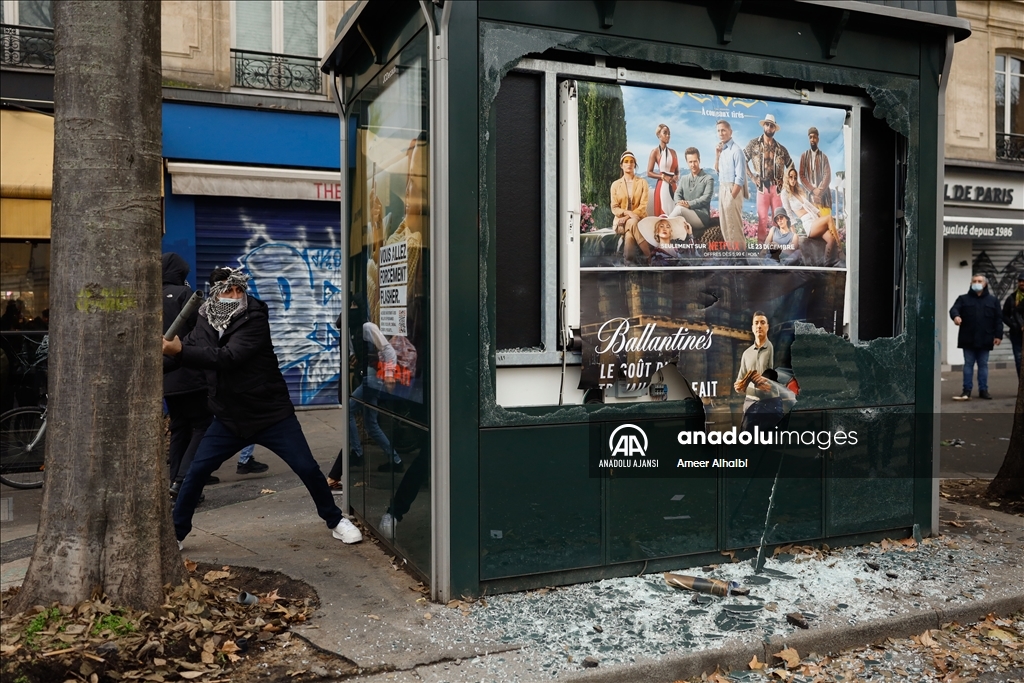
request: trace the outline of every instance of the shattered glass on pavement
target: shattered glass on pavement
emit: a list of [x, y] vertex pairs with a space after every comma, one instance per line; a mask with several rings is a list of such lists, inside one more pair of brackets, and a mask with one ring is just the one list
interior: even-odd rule
[[[461, 602], [464, 618], [434, 620], [434, 637], [442, 639], [486, 635], [505, 646], [520, 645], [520, 651], [501, 654], [462, 663], [489, 681], [536, 681], [536, 676], [522, 677], [524, 669], [557, 679], [580, 670], [585, 657], [596, 657], [601, 667], [634, 663], [670, 655], [722, 647], [729, 641], [755, 642], [800, 631], [786, 616], [800, 612], [810, 629], [852, 626], [928, 609], [938, 609], [1000, 595], [1024, 585], [1024, 554], [1021, 550], [1021, 526], [1008, 531], [992, 524], [975, 538], [965, 536], [883, 542], [836, 550], [818, 550], [796, 546], [767, 560], [761, 574], [755, 575], [750, 561], [729, 562], [700, 569], [682, 570], [678, 573], [739, 583], [750, 590], [750, 596], [717, 597], [669, 587], [661, 573], [490, 597], [469, 606]], [[440, 610], [454, 616], [454, 610]]]

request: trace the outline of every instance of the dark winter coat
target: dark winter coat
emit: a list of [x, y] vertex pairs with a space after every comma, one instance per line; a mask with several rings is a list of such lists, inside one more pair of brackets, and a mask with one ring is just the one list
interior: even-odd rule
[[1002, 310], [1002, 317], [1003, 321], [1009, 328], [1009, 335], [1020, 340], [1024, 326], [1024, 299], [1018, 304], [1016, 301], [1017, 289], [1013, 289], [1005, 301]]
[[978, 350], [993, 350], [995, 339], [1001, 339], [1003, 335], [1003, 324], [999, 302], [988, 290], [987, 285], [979, 294], [970, 290], [957, 298], [949, 313], [951, 320], [959, 316], [962, 320], [958, 335], [958, 348], [968, 348]]
[[182, 351], [178, 358], [184, 367], [204, 369], [206, 375], [210, 409], [224, 425], [240, 438], [248, 438], [294, 414], [294, 408], [272, 344], [267, 304], [249, 296], [246, 311], [231, 322], [220, 336], [202, 315], [195, 328], [184, 340]]
[[[162, 299], [163, 303], [163, 333], [168, 329], [194, 292], [185, 282], [190, 270], [189, 265], [181, 256], [175, 253], [165, 253], [162, 257], [163, 281]], [[197, 392], [206, 392], [206, 379], [203, 371], [180, 367], [164, 374], [164, 395], [169, 396]], [[183, 337], [194, 328], [198, 317], [197, 313], [191, 316], [179, 336]]]

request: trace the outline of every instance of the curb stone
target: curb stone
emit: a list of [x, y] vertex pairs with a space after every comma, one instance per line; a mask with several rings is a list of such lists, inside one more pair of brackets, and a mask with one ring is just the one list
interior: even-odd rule
[[793, 647], [804, 656], [812, 652], [823, 655], [841, 650], [863, 646], [887, 638], [902, 638], [920, 634], [929, 629], [937, 629], [949, 622], [967, 623], [978, 620], [990, 613], [1009, 614], [1024, 609], [1024, 591], [1012, 595], [984, 599], [944, 609], [935, 608], [919, 610], [900, 616], [847, 627], [834, 627], [795, 633], [785, 636], [773, 636], [766, 642], [733, 643], [721, 648], [666, 656], [656, 661], [646, 661], [599, 670], [575, 673], [563, 679], [575, 683], [667, 683], [713, 671], [717, 665], [725, 669], [745, 669], [755, 655], [762, 662], [771, 662], [773, 655], [786, 647]]

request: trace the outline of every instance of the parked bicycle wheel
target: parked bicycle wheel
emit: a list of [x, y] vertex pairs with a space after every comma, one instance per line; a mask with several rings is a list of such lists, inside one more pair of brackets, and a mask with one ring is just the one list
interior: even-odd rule
[[43, 427], [45, 418], [45, 409], [38, 407], [22, 407], [5, 412], [0, 418], [0, 482], [13, 488], [24, 489], [40, 488], [44, 479], [44, 453], [45, 435], [33, 444]]

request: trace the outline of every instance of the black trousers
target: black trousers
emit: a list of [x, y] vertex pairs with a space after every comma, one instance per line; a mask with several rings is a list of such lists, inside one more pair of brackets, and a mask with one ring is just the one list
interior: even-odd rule
[[170, 418], [169, 470], [171, 483], [183, 481], [203, 437], [213, 418], [208, 409], [206, 390], [174, 395], [165, 397]]

